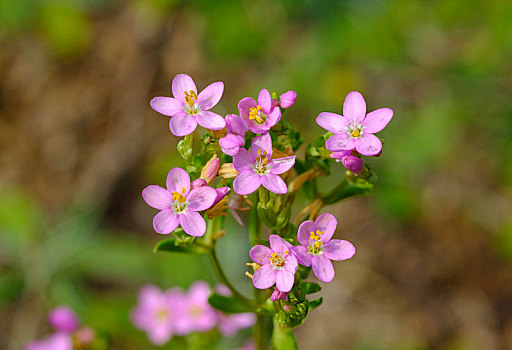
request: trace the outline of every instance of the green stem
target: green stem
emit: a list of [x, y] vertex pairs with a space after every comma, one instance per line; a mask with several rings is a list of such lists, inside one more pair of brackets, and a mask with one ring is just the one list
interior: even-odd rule
[[254, 327], [254, 338], [255, 342], [256, 350], [265, 350], [266, 348], [266, 339], [265, 320], [265, 316], [263, 315], [257, 315], [257, 319], [256, 323]]
[[322, 199], [325, 204], [331, 204], [339, 200], [339, 198], [342, 193], [344, 194], [344, 191], [348, 184], [346, 178], [342, 178], [344, 179], [337, 185], [327, 194], [325, 196], [321, 196]]

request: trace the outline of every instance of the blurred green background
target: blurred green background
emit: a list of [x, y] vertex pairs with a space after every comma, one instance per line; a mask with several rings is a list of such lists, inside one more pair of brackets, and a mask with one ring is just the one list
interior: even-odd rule
[[[298, 101], [284, 117], [302, 130], [308, 142], [324, 131], [313, 120], [322, 111], [340, 112], [344, 96], [353, 89], [364, 93], [369, 109], [393, 107], [394, 119], [381, 135], [385, 142], [382, 157], [368, 160], [380, 177], [373, 197], [351, 199], [337, 206], [324, 208], [339, 217], [337, 237], [351, 240], [359, 251], [352, 260], [337, 264], [335, 282], [323, 285], [324, 302], [296, 332], [301, 349], [408, 350], [436, 349], [459, 350], [512, 349], [512, 5], [508, 0], [453, 0], [423, 1], [401, 0], [306, 1], [282, 0], [209, 1], [147, 0], [0, 0], [0, 349], [20, 349], [28, 340], [49, 334], [45, 316], [50, 307], [63, 303], [72, 306], [86, 323], [110, 338], [112, 350], [151, 349], [145, 335], [132, 327], [127, 316], [141, 284], [154, 283], [163, 288], [190, 285], [196, 278], [216, 283], [206, 259], [151, 252], [159, 238], [150, 225], [155, 212], [144, 203], [139, 193], [148, 184], [163, 184], [170, 167], [183, 164], [174, 150], [177, 139], [168, 131], [168, 119], [149, 109], [150, 97], [170, 95], [170, 79], [179, 72], [191, 74], [200, 89], [217, 79], [225, 82], [225, 95], [215, 110], [220, 114], [235, 113], [238, 100], [266, 88], [281, 93], [290, 89], [298, 92]], [[221, 260], [230, 276], [242, 290], [250, 290], [250, 281], [243, 276], [248, 249], [247, 232], [229, 218], [227, 236], [220, 241]]]

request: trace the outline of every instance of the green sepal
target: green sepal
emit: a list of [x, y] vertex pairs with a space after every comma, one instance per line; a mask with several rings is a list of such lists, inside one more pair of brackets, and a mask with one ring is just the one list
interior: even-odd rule
[[209, 304], [213, 307], [221, 311], [228, 313], [240, 313], [253, 312], [254, 310], [249, 306], [245, 304], [239, 300], [235, 298], [221, 295], [214, 293], [208, 299]]
[[354, 196], [363, 195], [369, 195], [373, 193], [374, 184], [362, 179], [355, 179], [355, 181], [351, 183], [346, 183], [344, 187], [338, 190], [337, 188], [333, 189], [329, 195], [323, 200], [326, 205], [335, 203], [346, 198]]
[[304, 282], [301, 284], [301, 288], [305, 294], [312, 294], [321, 291], [321, 287], [319, 284], [310, 282]]
[[208, 252], [208, 248], [194, 244], [193, 241], [188, 242], [179, 240], [175, 237], [170, 237], [162, 240], [156, 244], [153, 250], [155, 252], [174, 252], [185, 253], [200, 254], [204, 254]]
[[313, 310], [322, 304], [323, 300], [323, 298], [321, 297], [319, 298], [314, 300], [308, 301], [309, 306], [309, 310]]

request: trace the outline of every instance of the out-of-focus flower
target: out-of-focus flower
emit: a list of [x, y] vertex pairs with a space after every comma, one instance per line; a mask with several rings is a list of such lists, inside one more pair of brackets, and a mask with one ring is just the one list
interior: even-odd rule
[[270, 243], [270, 248], [262, 245], [256, 245], [249, 252], [251, 259], [262, 266], [255, 271], [252, 280], [255, 287], [259, 289], [265, 289], [271, 287], [275, 283], [278, 290], [282, 292], [288, 292], [292, 289], [294, 282], [294, 275], [298, 266], [296, 256], [291, 252], [292, 246], [286, 242], [278, 235], [272, 235], [269, 237]]
[[314, 222], [310, 220], [305, 221], [299, 226], [298, 233], [298, 239], [301, 245], [294, 248], [295, 254], [300, 264], [307, 266], [311, 266], [314, 273], [322, 282], [331, 282], [335, 274], [331, 260], [341, 261], [351, 258], [355, 253], [355, 247], [349, 242], [345, 240], [331, 239], [335, 231], [337, 224], [336, 218], [331, 213], [323, 213]]
[[336, 160], [337, 162], [341, 162], [345, 168], [351, 171], [357, 175], [362, 171], [364, 167], [364, 163], [362, 159], [354, 155], [352, 151], [339, 151], [337, 152], [333, 152], [330, 156]]
[[204, 180], [205, 180], [208, 185], [211, 184], [217, 175], [219, 168], [220, 161], [216, 154], [214, 154], [201, 171], [200, 178]]
[[243, 205], [244, 203], [250, 205], [248, 206], [252, 206], [252, 204], [247, 198], [247, 196], [243, 196], [235, 193], [231, 195], [230, 195], [227, 201], [227, 205], [230, 210], [232, 215], [237, 222], [241, 225], [243, 226], [243, 222], [240, 216], [237, 212], [238, 211], [246, 211], [250, 209], [250, 207], [244, 207]]
[[236, 177], [233, 183], [233, 187], [235, 192], [241, 195], [247, 195], [257, 190], [261, 184], [270, 191], [279, 194], [283, 194], [287, 192], [287, 187], [285, 181], [278, 175], [284, 173], [294, 166], [295, 160], [295, 156], [291, 156], [277, 159], [271, 159], [272, 155], [272, 144], [270, 135], [266, 133], [261, 136], [255, 137], [252, 142], [250, 153], [246, 149], [241, 149], [233, 159], [233, 164], [236, 170], [240, 172]]
[[[231, 336], [235, 335], [238, 330], [243, 329], [250, 327], [254, 325], [256, 321], [256, 316], [252, 313], [226, 314], [220, 311], [216, 311], [218, 319], [217, 328], [226, 336]], [[232, 294], [230, 290], [224, 285], [220, 284], [215, 287], [214, 289], [217, 294], [230, 297]]]
[[211, 207], [217, 197], [217, 192], [212, 188], [208, 186], [202, 186], [190, 190], [190, 178], [188, 173], [181, 168], [175, 167], [169, 173], [167, 177], [166, 184], [167, 189], [154, 185], [148, 186], [143, 190], [142, 195], [147, 204], [161, 211], [153, 218], [153, 227], [157, 233], [168, 234], [176, 229], [180, 225], [186, 233], [192, 236], [203, 236], [206, 231], [206, 222], [198, 212], [208, 209]]
[[335, 134], [326, 141], [326, 148], [332, 151], [349, 151], [355, 149], [362, 155], [370, 156], [374, 156], [380, 153], [382, 149], [382, 144], [378, 137], [373, 134], [382, 130], [389, 122], [393, 116], [393, 111], [388, 108], [381, 108], [366, 114], [366, 104], [362, 95], [356, 91], [352, 91], [347, 96], [343, 105], [343, 116], [334, 113], [324, 112], [319, 114], [315, 121], [323, 128]]
[[176, 136], [184, 136], [192, 133], [196, 128], [198, 124], [205, 128], [213, 130], [218, 130], [223, 129], [226, 125], [224, 118], [219, 115], [209, 111], [212, 108], [218, 103], [222, 96], [225, 85], [221, 82], [215, 82], [207, 86], [204, 90], [197, 94], [196, 86], [191, 77], [185, 74], [179, 74], [172, 80], [172, 92], [174, 97], [156, 97], [151, 100], [150, 104], [153, 109], [159, 113], [171, 117], [169, 126], [172, 133]]
[[288, 298], [288, 294], [287, 292], [283, 292], [276, 288], [275, 288], [270, 298], [272, 301], [281, 300], [285, 300]]
[[291, 90], [284, 93], [279, 96], [279, 99], [272, 99], [272, 105], [274, 106], [278, 106], [282, 108], [288, 108], [294, 105], [295, 102], [297, 97], [297, 93]]
[[227, 131], [227, 135], [224, 137], [219, 139], [219, 143], [222, 149], [222, 152], [228, 155], [232, 156], [236, 155], [245, 142], [244, 138], [248, 128], [246, 124], [242, 118], [237, 115], [231, 114], [226, 116]]
[[210, 305], [208, 302], [208, 298], [210, 295], [210, 290], [208, 285], [202, 281], [197, 281], [189, 289], [184, 299], [182, 312], [180, 315], [180, 322], [179, 326], [181, 331], [186, 334], [193, 331], [204, 332], [210, 330], [216, 325], [217, 317], [215, 310]]
[[255, 133], [260, 134], [266, 132], [277, 124], [281, 116], [280, 108], [272, 106], [271, 95], [267, 89], [262, 89], [259, 94], [257, 103], [252, 97], [245, 97], [238, 103], [238, 107], [241, 117], [245, 122], [250, 130]]
[[252, 340], [248, 340], [242, 345], [243, 346], [234, 350], [254, 350], [257, 348]]
[[25, 348], [25, 350], [73, 350], [73, 341], [71, 335], [66, 333], [55, 333], [44, 340], [32, 342], [28, 344]]
[[61, 305], [55, 308], [49, 313], [48, 317], [48, 321], [52, 327], [56, 329], [58, 332], [67, 333], [71, 333], [77, 330], [80, 325], [80, 321], [78, 317], [73, 310], [66, 306]]

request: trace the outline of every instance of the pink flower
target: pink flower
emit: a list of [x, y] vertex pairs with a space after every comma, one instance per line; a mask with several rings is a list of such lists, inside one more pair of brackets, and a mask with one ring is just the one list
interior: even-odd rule
[[295, 102], [297, 97], [297, 93], [294, 91], [290, 90], [279, 96], [279, 99], [272, 99], [272, 105], [275, 106], [279, 106], [282, 108], [288, 108], [294, 105]]
[[246, 124], [242, 118], [235, 114], [231, 114], [226, 116], [227, 131], [227, 135], [224, 137], [219, 139], [219, 143], [222, 149], [222, 152], [228, 155], [233, 156], [237, 154], [241, 146], [243, 146], [245, 142], [244, 138], [246, 133], [248, 129]]
[[217, 312], [218, 322], [217, 326], [220, 332], [224, 335], [230, 337], [235, 335], [239, 330], [251, 327], [256, 323], [256, 317], [254, 313], [245, 313], [229, 314], [225, 314], [221, 312]]
[[259, 134], [266, 132], [277, 124], [281, 116], [280, 108], [272, 106], [271, 95], [267, 89], [262, 89], [259, 94], [257, 103], [252, 97], [246, 97], [239, 101], [238, 107], [240, 115], [252, 132]]
[[237, 155], [233, 157], [233, 163], [236, 170], [240, 172], [234, 180], [233, 185], [234, 191], [241, 195], [247, 195], [257, 190], [261, 184], [268, 190], [278, 194], [282, 194], [287, 193], [287, 185], [279, 175], [289, 170], [295, 164], [295, 156], [291, 156], [277, 159], [271, 159], [272, 155], [272, 144], [270, 135], [266, 133], [262, 135], [254, 138], [251, 146], [250, 153], [246, 150], [242, 148]]
[[204, 281], [198, 281], [191, 286], [183, 302], [183, 308], [180, 314], [180, 322], [179, 327], [181, 332], [184, 334], [195, 331], [204, 332], [213, 328], [216, 324], [217, 320], [217, 316], [215, 311], [208, 302], [208, 299], [210, 295], [210, 288]]
[[156, 345], [162, 345], [169, 341], [176, 332], [176, 321], [180, 313], [180, 308], [183, 302], [183, 298], [182, 293], [175, 288], [165, 292], [154, 286], [148, 285], [141, 288], [139, 293], [138, 304], [131, 314], [132, 322], [137, 328], [146, 332], [150, 341]]
[[172, 80], [172, 92], [174, 97], [156, 97], [151, 100], [150, 104], [153, 109], [159, 113], [171, 117], [169, 126], [172, 133], [176, 136], [183, 136], [191, 134], [196, 128], [198, 124], [205, 128], [213, 130], [218, 130], [223, 129], [226, 125], [224, 118], [219, 115], [209, 111], [213, 107], [218, 103], [222, 96], [225, 85], [221, 82], [215, 82], [209, 85], [202, 91], [198, 95], [195, 84], [191, 77], [185, 74], [179, 74]]
[[331, 282], [335, 274], [331, 260], [341, 261], [351, 258], [355, 253], [355, 248], [351, 243], [345, 240], [331, 239], [335, 231], [337, 224], [336, 218], [331, 213], [324, 213], [319, 216], [315, 222], [309, 220], [305, 221], [299, 226], [298, 233], [298, 239], [301, 245], [293, 249], [300, 264], [307, 266], [311, 266], [314, 273], [322, 282]]
[[276, 288], [275, 288], [270, 298], [272, 301], [281, 300], [286, 300], [288, 297], [288, 293], [286, 292], [282, 292]]
[[79, 328], [80, 324], [79, 319], [72, 309], [66, 306], [58, 306], [52, 310], [48, 316], [48, 320], [51, 326], [55, 328], [58, 332], [67, 333], [71, 333], [75, 331]]
[[378, 137], [373, 134], [382, 130], [389, 122], [392, 118], [393, 114], [392, 110], [388, 108], [382, 108], [366, 114], [366, 104], [362, 95], [356, 91], [352, 91], [347, 96], [343, 105], [343, 116], [337, 114], [326, 112], [320, 113], [316, 120], [317, 124], [323, 128], [335, 134], [326, 141], [326, 148], [332, 151], [349, 151], [355, 149], [360, 153], [367, 156], [373, 156], [378, 154], [382, 149], [382, 144]]
[[244, 203], [251, 205], [246, 196], [244, 196], [234, 193], [229, 197], [227, 201], [227, 205], [234, 219], [242, 226], [243, 226], [243, 222], [240, 216], [237, 211], [246, 211], [250, 209], [250, 207], [245, 207], [241, 205]]
[[187, 172], [181, 168], [175, 167], [169, 173], [167, 177], [166, 184], [167, 189], [154, 185], [148, 186], [143, 190], [142, 195], [147, 204], [161, 211], [153, 218], [153, 227], [157, 233], [168, 234], [176, 229], [180, 225], [186, 233], [192, 236], [203, 236], [206, 231], [206, 222], [198, 212], [208, 209], [212, 206], [217, 197], [216, 191], [212, 188], [208, 186], [201, 186], [190, 190], [190, 178]]
[[41, 341], [37, 341], [29, 343], [25, 348], [25, 350], [73, 350], [73, 346], [72, 335], [65, 333], [55, 333], [46, 339]]
[[270, 243], [270, 248], [262, 245], [256, 245], [249, 252], [251, 259], [262, 266], [254, 272], [253, 279], [253, 286], [259, 289], [265, 289], [271, 287], [275, 283], [278, 290], [282, 292], [288, 292], [292, 289], [294, 282], [294, 275], [298, 266], [296, 256], [291, 252], [292, 246], [286, 242], [278, 235], [272, 235], [269, 237]]
[[357, 175], [363, 170], [364, 166], [363, 160], [353, 154], [353, 151], [340, 151], [338, 152], [333, 152], [330, 156], [338, 161], [336, 162], [341, 162], [345, 167], [347, 169], [351, 171]]

